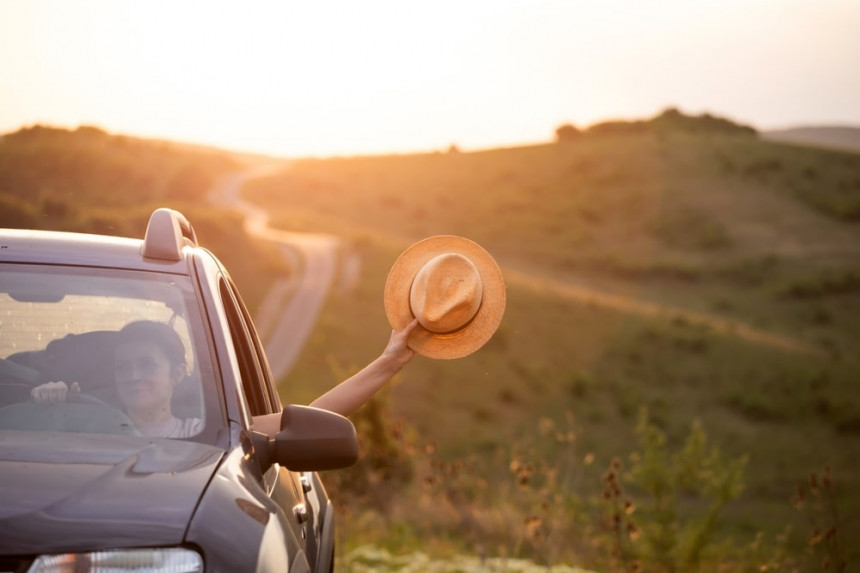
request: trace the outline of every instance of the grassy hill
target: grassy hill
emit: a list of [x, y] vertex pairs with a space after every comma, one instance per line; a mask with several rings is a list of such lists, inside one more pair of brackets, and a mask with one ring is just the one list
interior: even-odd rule
[[150, 214], [157, 207], [168, 206], [181, 210], [191, 219], [201, 243], [217, 253], [237, 275], [235, 279], [252, 304], [264, 295], [270, 281], [283, 269], [282, 258], [266, 245], [256, 244], [244, 234], [238, 214], [209, 205], [207, 194], [221, 177], [242, 170], [249, 158], [221, 150], [110, 134], [98, 128], [85, 126], [70, 130], [37, 125], [0, 136], [0, 226], [99, 233], [122, 236], [142, 237]]
[[[481, 243], [499, 259], [508, 282], [508, 310], [499, 332], [482, 351], [452, 363], [417, 358], [387, 395], [355, 420], [371, 443], [359, 471], [371, 477], [329, 476], [335, 486], [359, 492], [344, 508], [348, 544], [383, 540], [396, 550], [418, 546], [518, 553], [549, 562], [559, 559], [609, 569], [620, 543], [604, 521], [603, 485], [616, 457], [622, 462], [629, 494], [636, 503], [644, 538], [631, 550], [649, 570], [668, 567], [702, 531], [696, 519], [707, 514], [708, 501], [678, 485], [672, 522], [652, 506], [659, 502], [642, 477], [642, 459], [663, 459], [663, 480], [673, 484], [670, 469], [698, 419], [727, 473], [732, 461], [747, 457], [741, 496], [726, 505], [702, 560], [738, 570], [767, 563], [798, 564], [825, 545], [806, 546], [811, 527], [806, 515], [790, 503], [797, 487], [829, 465], [834, 476], [842, 549], [860, 533], [860, 473], [854, 460], [860, 449], [860, 321], [860, 155], [764, 142], [749, 132], [636, 129], [586, 132], [548, 145], [474, 152], [294, 161], [288, 171], [250, 184], [245, 194], [266, 206], [281, 226], [293, 229], [336, 233], [348, 239], [344, 259], [361, 261], [363, 273], [357, 285], [347, 276], [330, 302], [304, 358], [282, 386], [285, 395], [301, 403], [375, 356], [388, 335], [380, 298], [387, 271], [401, 249], [428, 234], [463, 234]], [[654, 430], [666, 436], [665, 450], [658, 456], [636, 431], [644, 407]], [[659, 532], [676, 531], [676, 543], [659, 558]]]
[[860, 127], [840, 126], [808, 126], [768, 131], [763, 133], [763, 137], [770, 140], [803, 145], [860, 152]]
[[[690, 570], [815, 570], [827, 554], [860, 563], [851, 541], [860, 534], [860, 472], [855, 461], [860, 445], [860, 155], [763, 141], [752, 130], [709, 116], [694, 118], [668, 112], [652, 120], [559, 130], [557, 143], [479, 152], [294, 160], [288, 170], [249, 183], [246, 195], [265, 205], [278, 224], [294, 230], [336, 233], [344, 238], [342, 274], [302, 358], [280, 387], [285, 401], [305, 403], [377, 355], [389, 334], [381, 303], [385, 275], [399, 253], [415, 240], [443, 232], [465, 235], [483, 244], [501, 262], [508, 285], [508, 309], [497, 335], [477, 354], [455, 361], [414, 360], [389, 389], [354, 417], [365, 448], [356, 470], [326, 473], [326, 482], [339, 503], [339, 551], [370, 541], [402, 554], [418, 549], [440, 556], [459, 552], [581, 564], [597, 569]], [[0, 138], [0, 225], [140, 235], [153, 206], [172, 205], [190, 214], [202, 243], [224, 259], [252, 307], [282, 267], [270, 249], [247, 240], [235, 215], [207, 205], [204, 194], [218, 178], [244, 166], [231, 153], [109, 135], [96, 129], [30, 128]], [[825, 502], [832, 499], [838, 514], [836, 524]], [[800, 484], [806, 500], [795, 499]]]

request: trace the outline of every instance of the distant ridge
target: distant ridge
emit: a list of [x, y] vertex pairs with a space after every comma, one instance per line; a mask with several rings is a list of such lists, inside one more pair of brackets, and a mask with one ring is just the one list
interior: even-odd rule
[[759, 132], [762, 138], [781, 142], [851, 151], [860, 153], [860, 127], [844, 126], [806, 126], [800, 127]]

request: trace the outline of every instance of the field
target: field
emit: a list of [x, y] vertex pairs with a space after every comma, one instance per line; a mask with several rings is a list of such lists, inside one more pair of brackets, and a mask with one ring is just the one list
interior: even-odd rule
[[[400, 553], [416, 549], [527, 557], [545, 563], [569, 563], [602, 569], [639, 564], [647, 569], [752, 569], [768, 564], [775, 570], [819, 565], [826, 555], [860, 561], [850, 541], [860, 533], [860, 472], [854, 460], [860, 449], [860, 321], [860, 155], [765, 142], [748, 135], [647, 132], [583, 137], [563, 143], [477, 152], [294, 161], [284, 173], [249, 183], [245, 195], [267, 207], [277, 224], [286, 228], [338, 234], [344, 238], [344, 260], [361, 261], [360, 281], [347, 275], [330, 300], [301, 362], [282, 384], [284, 398], [303, 403], [377, 355], [388, 334], [380, 298], [387, 270], [402, 249], [424, 236], [449, 233], [467, 236], [485, 246], [501, 263], [508, 285], [508, 309], [500, 330], [485, 348], [468, 358], [443, 363], [418, 357], [385, 395], [355, 417], [368, 450], [357, 471], [326, 476], [342, 500], [343, 550], [369, 541]], [[835, 520], [811, 502], [792, 501], [801, 483], [808, 498], [811, 473], [819, 484], [830, 467], [837, 526], [822, 542], [808, 544], [817, 526], [823, 535]], [[615, 459], [626, 499], [635, 504], [627, 536], [612, 532], [612, 495], [603, 493]], [[696, 436], [707, 441], [694, 460], [682, 454]], [[695, 484], [681, 480], [684, 460], [697, 466]]]
[[[388, 337], [381, 296], [388, 268], [407, 245], [429, 235], [455, 233], [478, 241], [500, 261], [507, 284], [508, 305], [503, 323], [488, 345], [467, 358], [446, 362], [417, 357], [392, 385], [353, 417], [362, 441], [363, 455], [356, 468], [323, 476], [339, 510], [339, 557], [354, 570], [399, 569], [426, 556], [452, 564], [447, 570], [462, 570], [478, 563], [569, 565], [601, 571], [802, 571], [860, 564], [854, 541], [860, 534], [860, 351], [860, 154], [774, 143], [700, 118], [707, 129], [652, 129], [652, 124], [612, 125], [543, 145], [469, 152], [295, 160], [281, 172], [248, 182], [244, 195], [269, 209], [274, 224], [292, 230], [333, 233], [343, 238], [341, 274], [298, 365], [280, 384], [284, 402], [305, 403], [376, 356]], [[224, 176], [245, 169], [249, 159], [226, 152], [113, 136], [91, 127], [72, 132], [36, 127], [0, 137], [0, 225], [140, 235], [152, 207], [168, 205], [188, 213], [202, 243], [224, 260], [253, 310], [286, 267], [275, 250], [244, 235], [237, 215], [209, 202], [207, 193]]]

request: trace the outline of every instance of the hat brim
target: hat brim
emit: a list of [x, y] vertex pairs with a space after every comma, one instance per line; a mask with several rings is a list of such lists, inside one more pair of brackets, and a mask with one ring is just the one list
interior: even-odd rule
[[481, 304], [473, 319], [465, 326], [453, 332], [435, 333], [418, 325], [409, 336], [408, 345], [417, 353], [427, 357], [441, 359], [452, 359], [464, 357], [478, 350], [490, 339], [501, 323], [506, 303], [506, 288], [500, 268], [492, 256], [478, 244], [466, 238], [452, 235], [442, 235], [427, 238], [412, 245], [399, 256], [389, 272], [384, 289], [384, 303], [386, 315], [393, 330], [401, 330], [415, 318], [410, 306], [410, 293], [413, 282], [418, 272], [429, 261], [440, 254], [457, 253], [469, 259], [478, 270], [482, 283]]

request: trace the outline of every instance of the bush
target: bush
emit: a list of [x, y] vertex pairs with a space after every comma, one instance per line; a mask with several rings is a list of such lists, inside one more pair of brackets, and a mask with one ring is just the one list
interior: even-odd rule
[[570, 124], [565, 124], [555, 129], [556, 140], [561, 143], [562, 143], [574, 140], [580, 137], [582, 133], [578, 128]]
[[783, 297], [798, 299], [807, 299], [833, 295], [843, 295], [860, 293], [860, 273], [852, 270], [844, 270], [840, 271], [828, 271], [815, 276], [796, 280], [780, 288], [780, 293]]
[[31, 204], [23, 199], [8, 195], [0, 194], [0, 227], [13, 228], [35, 228], [38, 218], [36, 211]]
[[754, 128], [706, 113], [699, 116], [686, 115], [675, 108], [669, 108], [649, 120], [638, 120], [634, 121], [612, 120], [598, 123], [591, 126], [586, 130], [588, 134], [603, 135], [633, 134], [646, 132], [657, 133], [718, 134], [750, 136], [758, 134]]
[[332, 491], [332, 498], [342, 508], [357, 506], [371, 506], [385, 517], [392, 504], [396, 502], [397, 492], [410, 483], [414, 477], [413, 459], [408, 453], [404, 439], [403, 424], [391, 418], [387, 395], [385, 391], [373, 398], [350, 418], [354, 424], [359, 438], [360, 456], [356, 464], [349, 468], [327, 474], [325, 483]]
[[[700, 422], [695, 421], [681, 451], [673, 455], [667, 450], [667, 436], [651, 422], [647, 410], [642, 409], [637, 429], [641, 450], [630, 455], [631, 469], [622, 475], [623, 465], [617, 458], [603, 477], [604, 489], [603, 498], [608, 509], [610, 530], [615, 541], [614, 558], [628, 567], [641, 567], [648, 571], [691, 571], [699, 569], [709, 545], [713, 544], [715, 528], [719, 515], [728, 503], [739, 496], [743, 488], [743, 473], [747, 458], [726, 461], [716, 448], [709, 448], [706, 435]], [[705, 503], [706, 509], [697, 511], [700, 517], [684, 514], [682, 503], [697, 500]], [[649, 496], [650, 504], [639, 506], [625, 490], [624, 483], [631, 485], [631, 490]]]

